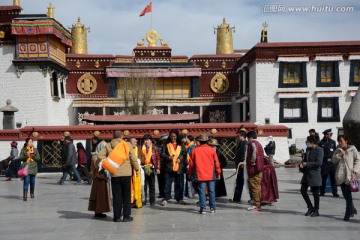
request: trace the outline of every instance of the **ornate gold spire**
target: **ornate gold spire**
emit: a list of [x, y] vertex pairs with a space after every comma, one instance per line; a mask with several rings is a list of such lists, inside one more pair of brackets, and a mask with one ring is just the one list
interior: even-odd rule
[[235, 27], [230, 27], [228, 23], [227, 25], [225, 18], [223, 18], [223, 23], [219, 26], [216, 29], [214, 26], [214, 33], [218, 32], [217, 33], [217, 43], [216, 54], [231, 54], [234, 52], [233, 49], [233, 44], [232, 31], [236, 32], [235, 31]]
[[88, 54], [87, 43], [87, 32], [88, 32], [90, 28], [85, 28], [83, 24], [80, 21], [80, 17], [78, 17], [78, 21], [77, 24], [73, 25], [72, 24], [71, 33], [73, 39], [72, 41], [72, 45], [70, 53], [75, 54]]
[[268, 42], [267, 33], [267, 29], [268, 25], [265, 21], [263, 24], [263, 30], [261, 32], [261, 41], [259, 42], [263, 43], [267, 43]]
[[50, 18], [54, 18], [54, 11], [55, 7], [52, 6], [51, 1], [48, 7], [47, 6], [48, 11], [47, 12], [47, 16]]
[[20, 0], [13, 0], [13, 6], [19, 6], [20, 8]]

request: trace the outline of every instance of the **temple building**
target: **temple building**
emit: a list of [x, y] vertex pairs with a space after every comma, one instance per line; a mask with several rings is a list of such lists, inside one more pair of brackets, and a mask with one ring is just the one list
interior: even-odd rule
[[[314, 128], [320, 132], [326, 128], [341, 129], [341, 121], [359, 84], [360, 41], [320, 42], [289, 42], [275, 43], [268, 40], [266, 23], [261, 33], [260, 43], [256, 43], [250, 50], [233, 50], [233, 28], [223, 19], [222, 23], [214, 29], [217, 35], [216, 53], [190, 56], [172, 56], [171, 43], [167, 43], [155, 29], [150, 29], [140, 41], [134, 44], [133, 55], [105, 55], [88, 53], [87, 38], [88, 29], [79, 18], [69, 31], [54, 18], [54, 7], [50, 5], [46, 14], [21, 14], [22, 9], [18, 1], [14, 1], [13, 6], [0, 6], [0, 103], [6, 104], [7, 99], [11, 99], [14, 106], [20, 110], [14, 115], [17, 128], [29, 126], [52, 126], [145, 123], [163, 122], [172, 123], [213, 123], [254, 122], [265, 125], [280, 124], [290, 128], [289, 135], [290, 143], [294, 143], [296, 139], [305, 137], [309, 128]], [[0, 123], [4, 116], [0, 115]]]

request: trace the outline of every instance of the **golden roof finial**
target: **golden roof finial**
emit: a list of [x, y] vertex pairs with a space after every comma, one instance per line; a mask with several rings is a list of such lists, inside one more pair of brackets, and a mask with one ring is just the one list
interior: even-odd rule
[[268, 42], [267, 31], [268, 24], [267, 22], [263, 22], [262, 27], [263, 25], [263, 30], [261, 32], [261, 38], [260, 42], [262, 43], [266, 43]]
[[71, 49], [70, 53], [77, 54], [88, 54], [87, 43], [87, 32], [88, 32], [90, 28], [85, 28], [83, 24], [81, 23], [80, 18], [79, 16], [76, 24], [71, 26], [73, 27], [71, 29], [71, 34], [73, 39], [72, 41], [73, 45]]
[[13, 0], [13, 6], [19, 6], [20, 8], [20, 0]]
[[47, 6], [48, 11], [47, 12], [47, 16], [50, 18], [54, 18], [54, 11], [55, 7], [53, 7], [51, 1], [48, 7]]
[[217, 33], [217, 43], [216, 54], [231, 54], [234, 52], [233, 49], [233, 39], [232, 34], [233, 30], [235, 33], [235, 25], [234, 27], [230, 27], [228, 23], [226, 23], [226, 19], [224, 16], [222, 24], [216, 28], [214, 26], [214, 33]]

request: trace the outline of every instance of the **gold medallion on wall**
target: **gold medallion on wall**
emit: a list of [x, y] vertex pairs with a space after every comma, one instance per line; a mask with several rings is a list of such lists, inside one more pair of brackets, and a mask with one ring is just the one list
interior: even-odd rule
[[77, 90], [83, 94], [91, 94], [96, 91], [97, 86], [97, 82], [95, 78], [89, 73], [85, 73], [78, 79], [77, 84]]
[[213, 92], [218, 93], [223, 93], [227, 92], [227, 91], [229, 87], [229, 81], [225, 75], [221, 73], [218, 72], [215, 76], [211, 79], [210, 86]]

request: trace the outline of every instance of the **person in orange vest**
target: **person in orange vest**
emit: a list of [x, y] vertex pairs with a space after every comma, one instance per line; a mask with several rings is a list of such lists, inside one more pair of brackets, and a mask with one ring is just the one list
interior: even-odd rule
[[166, 206], [168, 201], [171, 199], [171, 191], [172, 181], [174, 180], [175, 184], [174, 188], [175, 192], [175, 196], [176, 201], [180, 204], [186, 205], [186, 203], [183, 199], [184, 178], [184, 174], [188, 165], [187, 154], [185, 146], [180, 139], [178, 131], [173, 129], [169, 134], [169, 138], [166, 145], [163, 149], [161, 155], [164, 159], [164, 175], [165, 181], [164, 198], [161, 204], [162, 206]]
[[150, 205], [155, 207], [155, 175], [160, 173], [160, 154], [158, 148], [152, 142], [152, 136], [149, 134], [145, 134], [143, 138], [143, 144], [139, 150], [139, 158], [141, 161], [141, 165], [144, 170], [145, 175], [144, 190], [144, 200], [143, 205], [147, 205], [148, 187], [149, 189], [149, 195]]
[[[114, 215], [113, 222], [120, 222], [122, 216], [124, 216], [122, 220], [124, 222], [129, 222], [133, 220], [131, 216], [131, 178], [133, 171], [132, 172], [133, 167], [136, 171], [136, 174], [138, 174], [139, 168], [138, 162], [131, 144], [123, 140], [124, 133], [118, 130], [114, 132], [114, 139], [109, 143], [100, 151], [98, 155], [98, 159], [101, 160], [105, 159], [116, 147], [120, 153], [117, 155], [121, 156], [124, 160], [117, 169], [116, 173], [111, 173], [111, 186], [113, 197], [113, 209]], [[121, 148], [117, 148], [120, 143]], [[117, 158], [112, 160], [117, 161]]]

